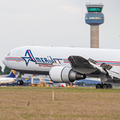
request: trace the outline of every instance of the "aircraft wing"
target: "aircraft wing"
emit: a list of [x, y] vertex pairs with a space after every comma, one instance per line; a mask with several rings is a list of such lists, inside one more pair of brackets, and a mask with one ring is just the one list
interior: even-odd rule
[[102, 64], [98, 66], [97, 63], [98, 62], [90, 58], [88, 60], [80, 56], [70, 56], [68, 59], [70, 63], [73, 70], [82, 74], [95, 74], [93, 73], [98, 74], [102, 74], [100, 73], [107, 75], [109, 75], [113, 80], [113, 77], [119, 78], [120, 80], [120, 74], [115, 72], [111, 70], [112, 68], [112, 66], [107, 64], [103, 63]]
[[70, 56], [68, 59], [70, 63], [73, 70], [80, 73], [85, 74], [90, 74], [96, 72], [100, 73], [100, 70], [96, 67], [92, 65], [89, 61], [89, 60], [86, 59], [80, 56]]

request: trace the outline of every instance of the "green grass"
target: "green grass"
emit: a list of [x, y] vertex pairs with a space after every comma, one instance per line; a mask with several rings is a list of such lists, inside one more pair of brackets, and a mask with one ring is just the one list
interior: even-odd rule
[[59, 92], [83, 92], [81, 93], [86, 92], [91, 92], [100, 93], [98, 92], [107, 93], [120, 93], [120, 89], [98, 89], [91, 87], [92, 88], [86, 87], [65, 87], [67, 88], [59, 87], [2, 87], [1, 86], [0, 91], [35, 91], [46, 92], [50, 92], [54, 90], [54, 91]]

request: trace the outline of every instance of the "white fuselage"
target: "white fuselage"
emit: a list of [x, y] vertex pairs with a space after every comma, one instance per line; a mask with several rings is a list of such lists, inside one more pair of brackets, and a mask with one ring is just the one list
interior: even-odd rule
[[4, 77], [0, 77], [0, 84], [3, 83], [11, 83], [15, 81], [16, 79], [17, 78], [12, 78]]
[[54, 47], [36, 46], [26, 46], [17, 48], [11, 50], [7, 56], [3, 59], [3, 63], [8, 67], [14, 70], [21, 71], [28, 71], [28, 73], [36, 72], [37, 73], [48, 73], [51, 67], [58, 66], [70, 66], [68, 59], [68, 57], [72, 55], [77, 56], [81, 56], [85, 58], [85, 59], [89, 59], [90, 58], [97, 61], [99, 66], [101, 63], [105, 63], [110, 65], [113, 66], [112, 69], [114, 71], [120, 73], [120, 58], [119, 53], [120, 55], [120, 50], [112, 49], [104, 49], [86, 48], [67, 47]]

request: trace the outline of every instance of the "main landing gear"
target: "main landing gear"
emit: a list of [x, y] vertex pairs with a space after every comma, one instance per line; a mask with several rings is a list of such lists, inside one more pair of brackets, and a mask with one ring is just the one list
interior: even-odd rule
[[24, 84], [23, 80], [21, 80], [21, 75], [25, 75], [21, 73], [19, 73], [18, 77], [20, 80], [17, 81], [18, 86], [19, 85], [23, 85]]
[[103, 84], [98, 84], [96, 85], [96, 89], [112, 89], [112, 85], [110, 84], [105, 84], [107, 83]]
[[23, 85], [25, 83], [21, 80], [18, 80], [17, 83], [19, 85]]

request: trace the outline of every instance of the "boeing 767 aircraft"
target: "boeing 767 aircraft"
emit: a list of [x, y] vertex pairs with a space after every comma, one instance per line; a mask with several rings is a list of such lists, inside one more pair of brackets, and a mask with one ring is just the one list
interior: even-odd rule
[[87, 77], [91, 77], [100, 78], [102, 84], [98, 84], [97, 83], [96, 88], [112, 88], [112, 86], [113, 85], [105, 83], [110, 79], [116, 83], [120, 81], [120, 58], [119, 53], [120, 55], [120, 50], [114, 49], [106, 49], [86, 48], [66, 47], [55, 47], [35, 46], [22, 46], [24, 47], [19, 47], [12, 50], [7, 54], [3, 60], [3, 63], [9, 68], [19, 72], [22, 74], [25, 73], [38, 74], [49, 75], [52, 81], [55, 82], [73, 82], [76, 80], [84, 79]]

